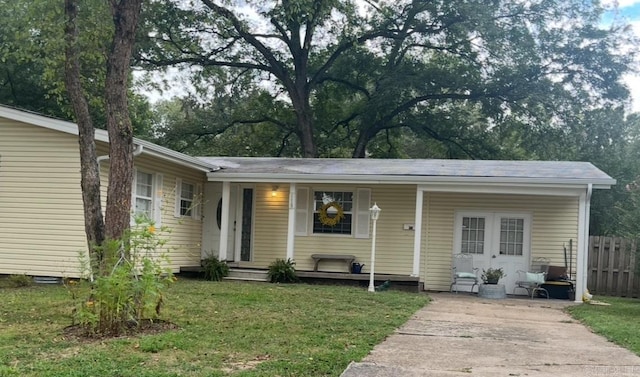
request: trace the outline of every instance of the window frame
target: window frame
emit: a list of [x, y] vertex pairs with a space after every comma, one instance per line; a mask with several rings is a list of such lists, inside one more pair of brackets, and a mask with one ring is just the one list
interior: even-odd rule
[[[174, 189], [175, 189], [174, 202], [174, 217], [184, 219], [190, 218], [194, 220], [201, 220], [201, 204], [198, 199], [202, 192], [202, 185], [192, 180], [176, 177]], [[192, 198], [183, 197], [183, 185], [188, 185], [192, 186]], [[182, 201], [191, 201], [189, 207], [184, 207]], [[190, 211], [184, 212], [183, 208], [190, 208]]]
[[[461, 254], [478, 255], [483, 255], [486, 249], [485, 248], [487, 240], [487, 217], [479, 215], [462, 215], [460, 221], [460, 235], [459, 239], [460, 245], [459, 249]], [[465, 220], [468, 220], [469, 224], [465, 226]], [[480, 227], [480, 223], [482, 223], [482, 227]], [[474, 226], [471, 225], [475, 222]]]
[[[310, 234], [316, 236], [331, 236], [354, 237], [355, 219], [356, 215], [355, 206], [357, 202], [356, 194], [358, 190], [354, 189], [317, 189], [315, 188], [311, 190], [311, 209], [310, 218], [311, 222], [310, 227]], [[348, 233], [345, 229], [346, 225], [340, 227], [346, 231], [338, 231], [334, 232], [328, 231], [322, 231], [322, 229], [333, 229], [334, 227], [323, 225], [322, 224], [318, 227], [320, 209], [323, 205], [318, 205], [324, 201], [316, 197], [317, 194], [330, 196], [332, 200], [339, 203], [343, 209], [343, 214], [346, 216], [336, 226], [336, 227], [346, 219], [349, 218]], [[345, 203], [350, 203], [350, 209], [345, 211]], [[335, 199], [336, 195], [341, 193], [342, 199], [338, 200]], [[350, 200], [344, 200], [345, 194], [350, 195]]]
[[[156, 188], [155, 185], [155, 174], [144, 170], [139, 169], [135, 169], [133, 184], [133, 198], [132, 196], [133, 201], [132, 205], [133, 209], [132, 212], [134, 216], [146, 215], [148, 219], [153, 220], [155, 216], [154, 210], [155, 208], [155, 200], [154, 193]], [[139, 182], [138, 175], [143, 174], [147, 175], [150, 179], [150, 190], [151, 196], [139, 195], [138, 190], [138, 186]], [[144, 200], [148, 200], [149, 204], [149, 213], [143, 212], [139, 212], [137, 208], [137, 204], [139, 199]]]
[[[180, 217], [190, 217], [195, 218], [195, 214], [196, 210], [195, 205], [196, 189], [196, 185], [188, 181], [182, 180], [180, 183], [180, 194], [178, 198], [177, 196]], [[190, 186], [191, 190], [190, 189], [191, 194], [190, 198], [184, 197], [185, 189], [185, 185]], [[189, 206], [183, 206], [183, 202], [187, 202]]]

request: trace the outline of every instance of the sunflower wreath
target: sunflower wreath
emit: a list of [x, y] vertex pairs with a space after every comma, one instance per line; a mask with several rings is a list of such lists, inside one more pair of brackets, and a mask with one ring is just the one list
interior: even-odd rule
[[[334, 201], [332, 201], [322, 206], [319, 212], [319, 218], [320, 222], [324, 225], [333, 227], [339, 223], [344, 217], [344, 211], [340, 204]], [[336, 212], [335, 216], [330, 217], [328, 213], [328, 209], [332, 207], [335, 208]]]

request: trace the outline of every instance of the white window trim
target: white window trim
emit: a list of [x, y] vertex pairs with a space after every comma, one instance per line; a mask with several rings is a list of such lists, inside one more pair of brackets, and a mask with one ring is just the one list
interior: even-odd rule
[[[190, 218], [194, 220], [201, 220], [200, 212], [201, 210], [201, 205], [198, 199], [202, 190], [202, 185], [188, 180], [184, 180], [180, 178], [176, 178], [175, 192], [175, 196], [174, 217], [179, 218]], [[183, 183], [188, 184], [193, 186], [193, 196], [191, 199], [192, 205], [191, 212], [191, 216], [183, 215], [181, 213], [182, 189]]]
[[370, 211], [372, 191], [370, 188], [356, 188], [354, 202], [354, 215], [353, 234], [355, 239], [370, 239], [371, 215]]
[[[533, 217], [532, 213], [524, 211], [507, 211], [490, 209], [485, 211], [479, 210], [456, 210], [454, 214], [453, 243], [453, 254], [459, 254], [461, 247], [462, 221], [463, 217], [486, 217], [485, 226], [494, 228], [498, 225], [496, 219], [502, 216], [509, 216], [520, 217], [524, 219], [524, 226], [523, 243], [527, 245], [526, 253], [530, 259], [532, 254], [531, 247], [533, 228]], [[486, 249], [487, 242], [494, 245], [500, 241], [495, 239], [494, 232], [485, 232], [485, 245], [484, 254], [491, 252]], [[471, 255], [481, 255], [479, 254], [468, 254]], [[523, 254], [526, 252], [523, 248]]]
[[[355, 222], [356, 212], [354, 211], [357, 201], [356, 195], [357, 189], [333, 189], [329, 188], [327, 189], [313, 189], [311, 193], [310, 221], [310, 225], [311, 233], [316, 236], [329, 237], [348, 237], [353, 238], [355, 234]], [[351, 211], [344, 211], [344, 214], [350, 214], [351, 216], [350, 232], [348, 234], [342, 233], [331, 233], [315, 232], [314, 229], [315, 215], [319, 213], [316, 209], [316, 201], [315, 194], [318, 192], [324, 193], [329, 192], [351, 193], [352, 197], [352, 207]]]
[[[134, 168], [133, 171], [132, 187], [131, 220], [132, 226], [135, 222], [134, 216], [136, 215], [136, 203], [138, 198], [146, 200], [150, 200], [150, 211], [149, 218], [158, 226], [162, 225], [162, 215], [161, 211], [162, 207], [163, 183], [163, 175], [158, 173], [153, 173], [142, 169]], [[138, 173], [147, 174], [151, 176], [151, 190], [152, 196], [149, 197], [137, 194], [137, 177]]]
[[[372, 189], [367, 187], [336, 187], [328, 186], [316, 187], [296, 186], [297, 191], [295, 205], [295, 220], [296, 224], [294, 236], [328, 237], [343, 238], [370, 239], [370, 219], [369, 206], [372, 200]], [[351, 224], [351, 230], [349, 234], [329, 233], [314, 233], [314, 217], [317, 212], [315, 209], [315, 192], [348, 192], [352, 193], [352, 210], [344, 213], [350, 213], [352, 217]], [[366, 207], [359, 211], [359, 206], [365, 205], [360, 200], [366, 200]], [[363, 230], [366, 226], [366, 232]]]
[[310, 234], [309, 227], [309, 221], [313, 219], [313, 215], [309, 215], [311, 205], [309, 200], [311, 189], [308, 187], [296, 187], [296, 200], [289, 204], [295, 208], [295, 215], [294, 236], [307, 236]]

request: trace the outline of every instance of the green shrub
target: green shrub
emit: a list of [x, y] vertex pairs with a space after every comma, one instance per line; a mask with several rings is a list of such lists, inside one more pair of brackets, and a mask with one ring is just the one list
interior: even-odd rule
[[16, 274], [14, 275], [10, 275], [8, 278], [9, 284], [14, 287], [27, 287], [33, 284], [33, 278], [24, 274]]
[[268, 278], [273, 283], [289, 283], [296, 282], [298, 279], [296, 275], [295, 268], [295, 262], [290, 259], [285, 260], [277, 259], [269, 265]]
[[202, 266], [204, 270], [204, 276], [206, 280], [215, 281], [220, 281], [229, 274], [229, 268], [225, 261], [220, 261], [217, 257], [213, 256], [209, 256], [202, 261]]
[[137, 330], [144, 320], [158, 318], [160, 313], [166, 290], [175, 279], [170, 269], [166, 267], [167, 256], [161, 250], [167, 241], [158, 234], [153, 222], [140, 217], [122, 240], [106, 240], [96, 249], [102, 257], [100, 261], [81, 261], [85, 267], [85, 276], [90, 286], [90, 297], [81, 298], [78, 289], [82, 284], [68, 282], [67, 286], [76, 302], [73, 321], [82, 327], [87, 335], [95, 334], [115, 336]]

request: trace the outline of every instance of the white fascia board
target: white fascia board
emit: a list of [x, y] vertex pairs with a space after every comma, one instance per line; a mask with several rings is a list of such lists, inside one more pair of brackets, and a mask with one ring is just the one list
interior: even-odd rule
[[[0, 106], [0, 117], [4, 117], [12, 120], [37, 126], [73, 135], [78, 135], [78, 129], [76, 124], [72, 122], [40, 115], [32, 112], [21, 110]], [[95, 131], [95, 139], [99, 141], [108, 142], [108, 136], [106, 131], [97, 129]]]
[[[73, 135], [78, 135], [78, 128], [75, 123], [63, 120], [48, 117], [31, 112], [0, 106], [0, 116], [12, 120], [45, 128]], [[134, 144], [143, 146], [143, 153], [155, 156], [165, 160], [202, 171], [207, 172], [218, 168], [201, 160], [181, 153], [138, 138], [134, 138]], [[95, 140], [108, 143], [109, 139], [107, 131], [100, 129], [95, 129]]]
[[134, 138], [134, 144], [142, 145], [143, 149], [142, 153], [157, 157], [167, 161], [170, 161], [180, 165], [196, 169], [205, 172], [209, 172], [220, 168], [209, 164], [201, 160], [181, 153], [138, 138]]
[[578, 197], [584, 190], [587, 185], [535, 185], [513, 184], [486, 184], [482, 185], [476, 184], [447, 184], [449, 185], [440, 184], [432, 185], [430, 184], [418, 185], [418, 191], [429, 192], [464, 193], [491, 194], [526, 195], [547, 196], [557, 196]]
[[585, 186], [592, 183], [594, 188], [608, 188], [617, 182], [613, 179], [602, 179], [594, 180], [586, 179], [540, 178], [476, 177], [452, 176], [410, 176], [388, 175], [342, 175], [312, 174], [240, 173], [227, 172], [221, 170], [208, 173], [208, 181], [248, 182], [263, 182], [274, 183], [278, 182], [317, 183], [380, 184], [439, 184], [474, 185], [483, 184], [500, 186], [509, 185], [540, 186], [547, 185], [570, 186]]

